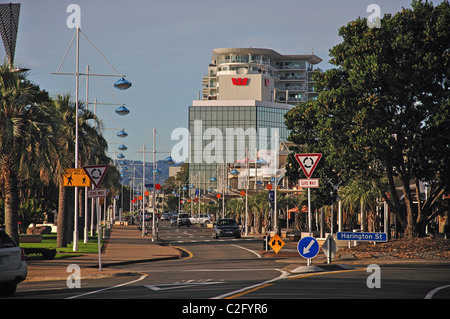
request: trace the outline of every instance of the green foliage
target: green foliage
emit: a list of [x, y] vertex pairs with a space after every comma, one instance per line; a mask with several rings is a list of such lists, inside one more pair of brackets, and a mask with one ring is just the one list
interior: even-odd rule
[[[448, 27], [450, 23], [450, 4], [445, 1], [436, 7], [431, 3], [413, 0], [412, 9], [405, 9], [394, 15], [385, 15], [381, 22], [381, 28], [367, 28], [366, 19], [357, 19], [338, 29], [343, 41], [330, 50], [331, 63], [337, 67], [316, 75], [315, 86], [319, 93], [318, 100], [307, 102], [296, 107], [286, 115], [286, 124], [292, 131], [290, 139], [298, 145], [297, 151], [322, 152], [323, 156], [317, 174], [326, 181], [327, 191], [332, 191], [354, 179], [362, 178], [382, 189], [381, 179], [388, 178], [390, 196], [383, 190], [381, 194], [397, 215], [408, 237], [423, 234], [424, 227], [433, 217], [432, 206], [443, 192], [450, 190], [450, 102], [448, 93], [450, 89], [450, 35]], [[410, 181], [428, 181], [432, 190], [428, 201], [414, 205]], [[294, 167], [295, 162], [291, 156], [290, 161], [293, 165], [287, 170], [291, 177], [299, 177], [298, 166]], [[396, 192], [394, 183], [397, 179], [402, 183], [404, 202]]]

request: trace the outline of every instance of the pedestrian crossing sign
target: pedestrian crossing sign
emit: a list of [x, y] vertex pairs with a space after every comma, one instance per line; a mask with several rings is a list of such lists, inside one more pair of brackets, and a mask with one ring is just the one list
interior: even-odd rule
[[91, 187], [91, 182], [88, 176], [82, 168], [67, 168], [63, 176], [63, 185], [66, 187]]
[[277, 255], [279, 251], [280, 251], [285, 244], [285, 243], [278, 234], [274, 234], [276, 235], [274, 237], [270, 239], [269, 244], [270, 247], [274, 250]]

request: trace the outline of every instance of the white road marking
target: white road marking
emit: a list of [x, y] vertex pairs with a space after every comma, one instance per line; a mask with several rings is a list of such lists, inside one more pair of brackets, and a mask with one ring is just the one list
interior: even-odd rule
[[93, 294], [100, 292], [117, 288], [131, 284], [142, 280], [148, 276], [146, 273], [139, 278], [135, 280], [117, 285], [116, 286], [108, 287], [101, 289], [78, 295], [72, 296], [65, 299], [73, 299]]

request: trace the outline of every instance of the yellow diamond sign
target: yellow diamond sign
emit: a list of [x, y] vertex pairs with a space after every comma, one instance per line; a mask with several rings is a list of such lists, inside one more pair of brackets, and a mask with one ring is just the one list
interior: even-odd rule
[[270, 247], [274, 250], [277, 255], [279, 251], [280, 251], [285, 244], [285, 243], [278, 234], [274, 234], [276, 235], [274, 237], [270, 239], [269, 244]]

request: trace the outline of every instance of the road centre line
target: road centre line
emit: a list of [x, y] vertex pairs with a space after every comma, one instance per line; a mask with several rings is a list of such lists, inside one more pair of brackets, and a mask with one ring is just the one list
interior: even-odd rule
[[283, 279], [297, 279], [317, 275], [346, 272], [357, 271], [366, 271], [366, 267], [362, 269], [355, 269], [349, 270], [335, 271], [315, 273], [306, 274], [293, 276], [289, 276], [288, 272], [279, 269], [275, 269], [283, 273], [279, 277], [266, 281], [262, 283], [243, 288], [232, 292], [228, 293], [212, 298], [213, 299], [231, 299], [240, 297], [244, 295], [258, 290], [272, 285], [276, 281]]
[[290, 279], [288, 280], [295, 279], [299, 279], [312, 276], [328, 274], [332, 274], [348, 272], [363, 271], [367, 271], [367, 268], [363, 268], [359, 269], [353, 269], [345, 270], [329, 271], [317, 272], [305, 274], [293, 275], [287, 277], [286, 279]]
[[281, 272], [281, 275], [275, 278], [265, 281], [261, 283], [257, 284], [227, 293], [211, 298], [212, 299], [231, 299], [239, 297], [246, 294], [271, 285], [274, 282], [279, 280], [284, 279], [288, 276], [289, 273], [283, 270], [277, 269], [276, 270]]

